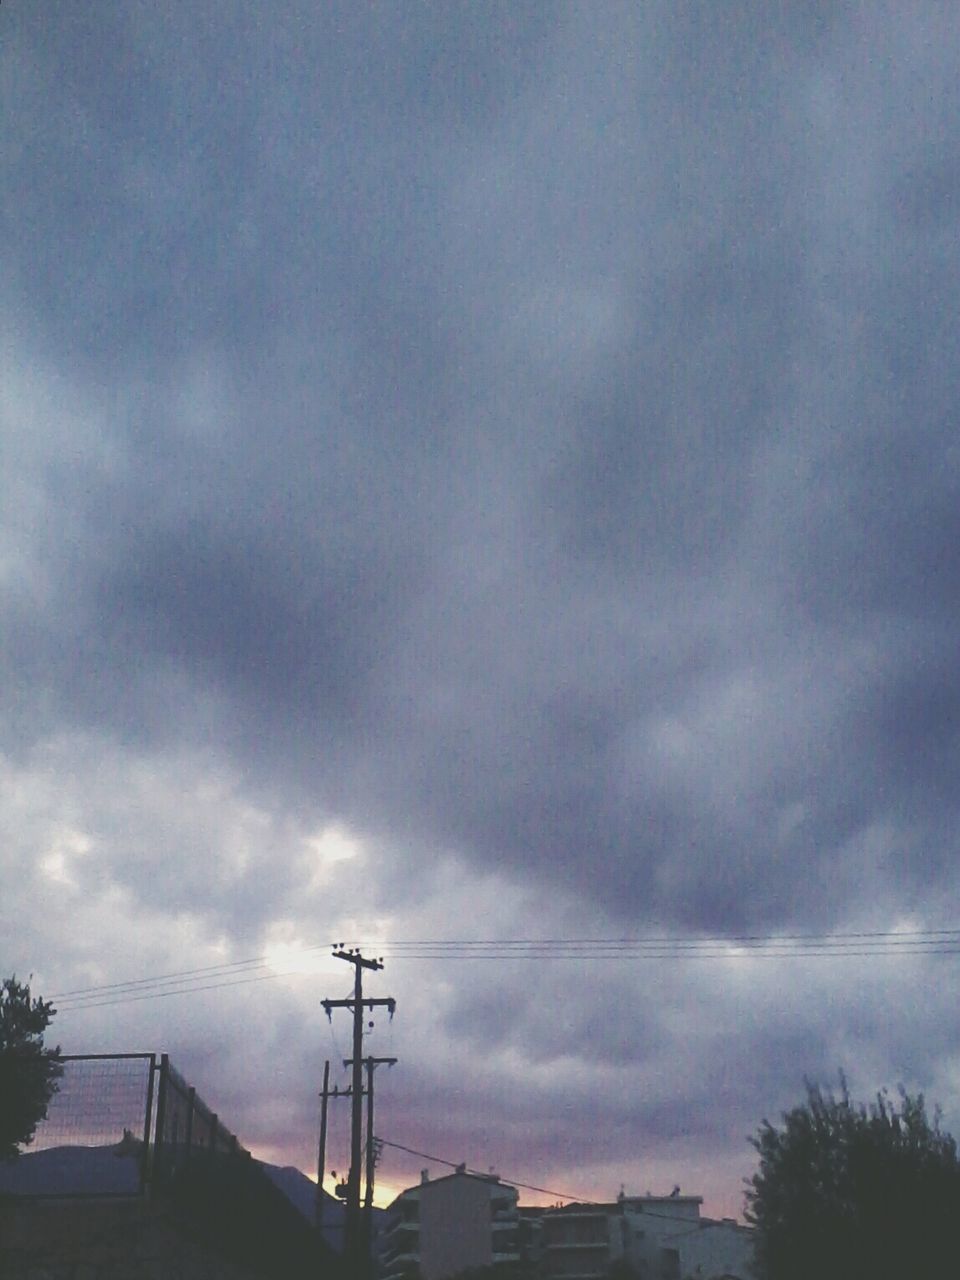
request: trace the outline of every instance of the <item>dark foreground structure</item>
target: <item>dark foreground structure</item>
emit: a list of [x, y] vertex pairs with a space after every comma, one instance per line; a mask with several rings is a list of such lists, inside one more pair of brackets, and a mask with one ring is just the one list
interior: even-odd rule
[[63, 1078], [29, 1153], [0, 1162], [0, 1278], [9, 1280], [345, 1280], [341, 1258], [307, 1217], [175, 1070], [166, 1055], [137, 1053], [64, 1056]]
[[60, 1198], [0, 1195], [0, 1276], [7, 1280], [169, 1280], [344, 1280], [340, 1259], [275, 1187], [257, 1164], [242, 1156], [212, 1156], [206, 1159], [193, 1159], [150, 1196]]

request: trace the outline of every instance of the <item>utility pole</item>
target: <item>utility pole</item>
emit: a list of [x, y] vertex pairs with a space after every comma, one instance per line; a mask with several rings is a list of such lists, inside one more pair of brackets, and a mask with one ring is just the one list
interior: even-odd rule
[[[315, 1209], [315, 1224], [317, 1231], [322, 1234], [325, 1211], [325, 1201], [323, 1189], [325, 1174], [327, 1124], [329, 1100], [340, 1100], [352, 1097], [352, 1090], [349, 1086], [342, 1090], [338, 1084], [332, 1088], [329, 1087], [329, 1078], [330, 1062], [326, 1061], [324, 1067], [324, 1080], [321, 1094], [320, 1132], [318, 1153], [317, 1195]], [[341, 1247], [343, 1247], [343, 1240], [341, 1235]], [[338, 1187], [337, 1194], [341, 1192]]]
[[325, 1176], [327, 1120], [329, 1092], [329, 1076], [330, 1064], [328, 1059], [324, 1066], [319, 1143], [318, 1148], [318, 1169], [317, 1194], [315, 1212], [315, 1224], [318, 1232], [322, 1232], [324, 1210], [323, 1193], [323, 1184]]
[[379, 970], [383, 968], [382, 959], [364, 958], [358, 949], [345, 950], [339, 947], [334, 949], [334, 956], [354, 965], [355, 973], [353, 998], [338, 1000], [322, 1000], [322, 1006], [330, 1019], [334, 1008], [349, 1008], [353, 1014], [353, 1041], [351, 1097], [352, 1107], [351, 1138], [351, 1161], [347, 1188], [345, 1256], [352, 1273], [359, 1277], [365, 1273], [369, 1259], [365, 1256], [363, 1224], [360, 1201], [362, 1131], [362, 1075], [363, 1063], [362, 1052], [363, 1018], [364, 1010], [384, 1005], [393, 1017], [396, 1003], [393, 998], [379, 999], [364, 999], [362, 991], [362, 975], [364, 969]]
[[[374, 1071], [377, 1065], [393, 1066], [398, 1059], [391, 1057], [374, 1057], [368, 1056], [362, 1060], [367, 1074], [366, 1161], [363, 1213], [363, 1226], [367, 1252], [369, 1254], [372, 1241], [372, 1213], [374, 1182], [375, 1152], [374, 1125]], [[353, 1066], [353, 1059], [344, 1059], [344, 1067]]]

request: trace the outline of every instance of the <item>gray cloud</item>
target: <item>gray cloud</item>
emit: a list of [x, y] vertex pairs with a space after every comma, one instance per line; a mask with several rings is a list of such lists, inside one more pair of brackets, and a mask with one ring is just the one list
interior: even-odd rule
[[[259, 945], [277, 922], [348, 921], [353, 893], [404, 933], [429, 902], [429, 928], [455, 937], [463, 928], [456, 888], [493, 875], [546, 905], [514, 926], [712, 932], [951, 921], [955, 885], [958, 526], [956, 233], [960, 144], [955, 23], [946, 6], [893, 14], [836, 6], [542, 8], [209, 5], [97, 5], [43, 25], [23, 6], [4, 13], [5, 195], [12, 218], [5, 271], [3, 577], [6, 764], [32, 799], [19, 859], [73, 822], [95, 850], [75, 872], [91, 895], [118, 887], [129, 910], [190, 917], [235, 944]], [[675, 1048], [688, 1035], [626, 989], [534, 1006], [514, 980], [494, 994], [468, 979], [438, 1028], [460, 1055], [510, 1052], [548, 1066], [570, 1038], [603, 1064], [646, 1063], [652, 1034]], [[732, 1032], [715, 1049], [739, 1082], [709, 1079], [739, 1100], [697, 1130], [710, 1142], [749, 1101], [778, 1095], [787, 1061], [828, 1068], [852, 1009], [842, 1001], [838, 1024], [749, 1029], [742, 1056]], [[366, 860], [341, 870], [340, 889], [303, 891], [306, 841], [334, 822], [366, 841]], [[912, 1018], [885, 1032], [873, 1013], [854, 1023], [882, 1066], [905, 1061], [917, 1079], [951, 1081], [947, 1041], [911, 1064]], [[709, 1112], [709, 1088], [650, 1101], [644, 1122], [660, 1137]], [[481, 1089], [454, 1136], [464, 1144], [490, 1098]], [[490, 933], [511, 927], [504, 894], [487, 902]], [[59, 796], [42, 779], [51, 759], [70, 782]], [[90, 962], [84, 947], [64, 942], [63, 967]], [[214, 790], [178, 805], [194, 774]], [[634, 1014], [612, 1021], [598, 1013], [620, 999]]]

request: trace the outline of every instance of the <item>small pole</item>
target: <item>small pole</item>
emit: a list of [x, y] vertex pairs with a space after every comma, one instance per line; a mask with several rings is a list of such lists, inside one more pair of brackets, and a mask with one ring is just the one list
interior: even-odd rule
[[151, 1165], [151, 1124], [154, 1095], [154, 1079], [156, 1071], [156, 1055], [151, 1053], [148, 1075], [148, 1082], [142, 1150], [140, 1164], [140, 1188], [141, 1194], [147, 1194]]
[[166, 1107], [169, 1084], [169, 1056], [163, 1052], [160, 1060], [154, 1135], [154, 1182], [168, 1174], [168, 1153], [166, 1149]]
[[195, 1108], [196, 1090], [192, 1085], [188, 1089], [188, 1101], [187, 1118], [184, 1142], [184, 1158], [188, 1157], [193, 1141], [193, 1124]]
[[322, 1231], [324, 1211], [324, 1199], [323, 1185], [325, 1174], [325, 1159], [328, 1111], [330, 1061], [326, 1060], [324, 1068], [323, 1085], [321, 1096], [321, 1112], [320, 1131], [318, 1151], [318, 1165], [317, 1192], [315, 1214], [315, 1224], [318, 1232]]
[[[368, 1255], [370, 1255], [373, 1238], [372, 1221], [372, 1212], [376, 1155], [374, 1135], [374, 1071], [377, 1066], [382, 1065], [393, 1066], [398, 1060], [394, 1057], [379, 1057], [367, 1056], [363, 1061], [367, 1077], [367, 1110], [365, 1188], [363, 1208], [363, 1229], [365, 1245]], [[344, 1067], [353, 1066], [353, 1059], [344, 1059]]]
[[366, 1154], [364, 1212], [364, 1224], [368, 1253], [372, 1242], [371, 1219], [371, 1212], [373, 1200], [374, 1167], [373, 1129], [374, 1097], [374, 1072], [375, 1062], [371, 1056], [364, 1060], [367, 1079]]

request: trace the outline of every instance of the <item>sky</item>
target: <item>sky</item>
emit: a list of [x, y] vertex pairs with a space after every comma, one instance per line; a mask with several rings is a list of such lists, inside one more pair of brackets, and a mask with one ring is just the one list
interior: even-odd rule
[[[248, 1147], [270, 1159], [314, 1169], [321, 1065], [350, 1055], [349, 1015], [319, 1006], [349, 994], [352, 968], [328, 956], [335, 941], [385, 957], [366, 994], [398, 1000], [394, 1020], [377, 1010], [364, 1052], [399, 1059], [377, 1076], [377, 1133], [387, 1141], [584, 1199], [683, 1187], [716, 1215], [739, 1215], [757, 1125], [801, 1101], [804, 1078], [923, 1090], [960, 1133], [960, 1040], [956, 1028], [960, 603], [960, 17], [954, 4], [418, 2], [94, 0], [67, 6], [9, 0], [0, 9], [2, 256], [0, 263], [0, 886], [0, 968], [59, 998], [52, 1033], [67, 1053], [162, 1049]], [[664, 952], [448, 955], [404, 943], [672, 939]], [[418, 1180], [423, 1158], [385, 1147], [377, 1198]], [[104, 987], [203, 969], [205, 990]], [[330, 1167], [343, 1171], [347, 1118], [333, 1104]]]

